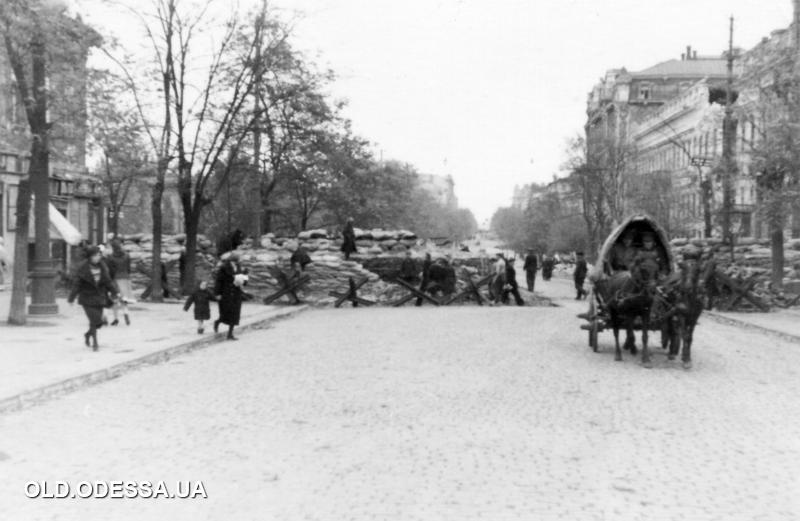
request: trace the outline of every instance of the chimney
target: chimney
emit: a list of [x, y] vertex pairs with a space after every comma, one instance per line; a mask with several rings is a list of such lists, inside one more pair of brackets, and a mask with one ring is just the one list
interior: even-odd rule
[[689, 60], [691, 59], [692, 52], [691, 47], [690, 45], [687, 45], [686, 50], [686, 59]]
[[684, 61], [685, 59], [685, 53], [681, 53], [681, 61]]

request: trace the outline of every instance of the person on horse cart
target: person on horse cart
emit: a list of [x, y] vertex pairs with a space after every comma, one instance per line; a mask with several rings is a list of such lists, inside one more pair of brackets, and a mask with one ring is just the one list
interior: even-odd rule
[[633, 261], [633, 265], [638, 265], [646, 269], [648, 273], [654, 274], [656, 278], [661, 278], [668, 272], [668, 268], [659, 252], [655, 247], [655, 235], [651, 232], [644, 232], [642, 235], [642, 249], [637, 252]]
[[634, 260], [639, 250], [634, 246], [635, 232], [630, 230], [623, 235], [621, 244], [615, 244], [611, 254], [610, 264], [613, 272], [630, 270], [633, 265]]

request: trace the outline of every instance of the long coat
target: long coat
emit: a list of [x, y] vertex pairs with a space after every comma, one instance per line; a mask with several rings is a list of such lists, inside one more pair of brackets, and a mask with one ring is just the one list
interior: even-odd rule
[[524, 271], [529, 272], [533, 272], [535, 273], [538, 269], [538, 260], [535, 254], [531, 253], [526, 256], [523, 267]]
[[96, 282], [91, 272], [89, 261], [85, 261], [77, 268], [75, 279], [70, 293], [68, 297], [68, 302], [73, 303], [77, 295], [79, 305], [86, 307], [104, 307], [108, 305], [109, 301], [109, 295], [115, 296], [117, 291], [106, 267], [102, 262], [97, 265], [100, 270], [100, 279]]
[[209, 289], [198, 289], [186, 299], [184, 310], [188, 311], [191, 306], [194, 305], [194, 320], [210, 320], [210, 301], [215, 299], [214, 297]]
[[348, 222], [345, 227], [342, 233], [343, 237], [343, 243], [340, 250], [346, 254], [353, 253], [357, 251], [356, 243], [356, 239], [355, 235], [354, 228], [351, 222]]
[[240, 264], [226, 260], [219, 269], [216, 277], [215, 292], [219, 297], [219, 322], [229, 325], [238, 325], [239, 323], [243, 298], [243, 293], [242, 289], [234, 284], [234, 279], [235, 275], [244, 273]]
[[118, 254], [113, 254], [107, 258], [107, 262], [110, 276], [113, 280], [130, 278], [131, 260], [129, 255], [123, 251]]
[[575, 264], [573, 275], [574, 283], [575, 281], [576, 286], [583, 285], [585, 279], [587, 275], [588, 267], [585, 259], [578, 259]]

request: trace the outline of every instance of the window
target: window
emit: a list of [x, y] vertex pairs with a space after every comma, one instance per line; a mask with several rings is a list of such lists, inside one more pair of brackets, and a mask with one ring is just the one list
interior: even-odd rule
[[649, 100], [651, 97], [651, 86], [648, 84], [640, 84], [638, 91], [638, 100]]

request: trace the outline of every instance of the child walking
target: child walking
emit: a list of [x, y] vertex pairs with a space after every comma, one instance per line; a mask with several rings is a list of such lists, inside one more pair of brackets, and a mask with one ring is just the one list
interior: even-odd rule
[[198, 323], [197, 333], [202, 335], [204, 331], [203, 322], [210, 319], [210, 306], [209, 302], [217, 299], [208, 288], [207, 281], [202, 281], [194, 292], [188, 297], [184, 306], [184, 310], [188, 311], [190, 307], [194, 304], [194, 318]]

